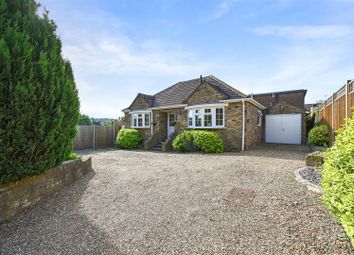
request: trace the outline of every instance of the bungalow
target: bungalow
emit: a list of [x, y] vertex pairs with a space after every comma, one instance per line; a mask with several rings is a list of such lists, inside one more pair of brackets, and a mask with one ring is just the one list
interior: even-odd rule
[[247, 150], [262, 142], [271, 143], [298, 144], [305, 143], [306, 132], [304, 99], [306, 94], [306, 90], [298, 90], [249, 95], [243, 93], [211, 75], [205, 77], [179, 82], [154, 95], [138, 94], [129, 107], [123, 110], [125, 114], [125, 125], [139, 130], [144, 137], [144, 149], [161, 149], [165, 151], [171, 150], [171, 144], [176, 135], [186, 129], [205, 129], [217, 132], [223, 140], [226, 150]]

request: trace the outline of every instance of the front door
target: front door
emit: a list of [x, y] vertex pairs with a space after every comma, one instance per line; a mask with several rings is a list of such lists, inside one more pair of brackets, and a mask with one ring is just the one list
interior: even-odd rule
[[172, 136], [170, 135], [174, 133], [175, 129], [175, 114], [173, 113], [169, 113], [168, 116], [167, 134], [168, 137]]

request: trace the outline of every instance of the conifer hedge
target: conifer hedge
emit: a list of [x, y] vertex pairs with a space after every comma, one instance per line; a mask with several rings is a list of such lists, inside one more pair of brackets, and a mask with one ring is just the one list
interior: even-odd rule
[[0, 0], [0, 183], [14, 181], [26, 176], [36, 175], [57, 165], [66, 159], [71, 152], [79, 115], [79, 100], [70, 63], [61, 56], [61, 42], [56, 34], [56, 26], [53, 21], [49, 19], [47, 11], [40, 17], [37, 13], [39, 6], [34, 0]]

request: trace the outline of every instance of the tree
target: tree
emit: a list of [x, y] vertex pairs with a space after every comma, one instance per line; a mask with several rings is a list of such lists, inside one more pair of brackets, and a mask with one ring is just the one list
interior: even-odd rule
[[79, 123], [79, 125], [93, 125], [93, 121], [92, 120], [89, 116], [84, 114], [80, 114]]
[[112, 120], [110, 120], [106, 119], [108, 120], [103, 120], [101, 123], [102, 126], [109, 126], [113, 125], [114, 121]]
[[53, 21], [49, 19], [47, 10], [41, 17], [37, 13], [39, 6], [34, 0], [0, 0], [0, 183], [10, 182], [26, 176], [35, 175], [45, 171], [59, 164], [67, 158], [71, 151], [79, 115], [79, 101], [71, 66], [68, 60], [63, 59], [61, 52], [61, 42], [56, 34], [56, 26]]

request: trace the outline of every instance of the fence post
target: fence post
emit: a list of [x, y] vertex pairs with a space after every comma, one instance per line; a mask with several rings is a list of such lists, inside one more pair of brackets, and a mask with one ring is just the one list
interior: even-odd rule
[[331, 128], [332, 126], [331, 131], [333, 132], [331, 132], [332, 134], [331, 136], [332, 140], [333, 143], [334, 139], [334, 131], [335, 133], [334, 124], [334, 101], [335, 93], [333, 93], [332, 98], [332, 109], [331, 124]]
[[95, 125], [92, 126], [93, 128], [92, 127], [93, 133], [92, 137], [93, 141], [93, 149], [97, 148], [96, 147], [96, 133], [95, 128], [96, 130]]
[[115, 144], [115, 129], [116, 123], [114, 122], [112, 122], [112, 129], [113, 137], [112, 135], [113, 139], [113, 148]]

